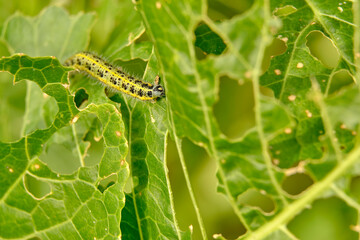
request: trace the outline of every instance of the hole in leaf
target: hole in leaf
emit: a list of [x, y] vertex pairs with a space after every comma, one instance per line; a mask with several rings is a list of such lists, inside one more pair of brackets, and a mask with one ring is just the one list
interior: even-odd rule
[[89, 96], [88, 95], [86, 91], [84, 90], [86, 89], [79, 89], [75, 94], [74, 101], [76, 105], [77, 108], [85, 108], [86, 106], [86, 104], [85, 104], [87, 101]]
[[[48, 140], [47, 144], [44, 149], [43, 153], [40, 155], [40, 159], [45, 163], [54, 171], [61, 174], [70, 174], [74, 172], [81, 166], [82, 162], [87, 166], [88, 162], [84, 160], [87, 155], [90, 144], [86, 139], [87, 134], [94, 125], [94, 119], [96, 119], [96, 116], [92, 114], [87, 114], [86, 116], [82, 116], [78, 118], [76, 122], [69, 126], [64, 127], [60, 129]], [[95, 161], [99, 162], [101, 158], [100, 158]], [[97, 129], [95, 130], [99, 132], [101, 130]], [[75, 139], [74, 134], [77, 134]]]
[[321, 199], [314, 201], [310, 209], [306, 209], [292, 219], [288, 225], [288, 229], [299, 239], [325, 239], [329, 240], [344, 239], [357, 239], [359, 234], [350, 228], [357, 225], [357, 214], [356, 210], [348, 205], [343, 201], [334, 197], [326, 199]]
[[48, 183], [47, 183], [36, 178], [32, 176], [27, 174], [25, 177], [25, 186], [28, 191], [32, 195], [37, 199], [39, 199], [43, 198], [51, 193], [51, 189]]
[[332, 76], [330, 86], [328, 92], [330, 94], [334, 93], [347, 86], [354, 84], [354, 80], [347, 70], [341, 70], [337, 72]]
[[85, 157], [85, 165], [88, 166], [93, 166], [100, 163], [102, 156], [104, 152], [104, 140], [102, 137], [102, 126], [98, 118], [94, 118], [89, 129], [84, 138], [84, 141], [89, 142], [90, 146]]
[[325, 36], [322, 32], [318, 31], [313, 31], [306, 37], [307, 41], [306, 44], [310, 51], [312, 55], [316, 58], [325, 66], [329, 68], [333, 68], [336, 67], [339, 61], [340, 57], [340, 55], [337, 50], [332, 41], [332, 40]]
[[297, 10], [294, 6], [290, 5], [286, 5], [286, 6], [278, 8], [275, 9], [274, 14], [276, 16], [286, 16], [291, 14], [297, 11]]
[[[21, 81], [13, 86], [10, 79], [9, 84], [0, 82], [0, 87], [4, 87], [4, 89], [0, 91], [1, 96], [4, 96], [4, 100], [2, 99], [0, 107], [0, 116], [2, 116], [0, 122], [0, 139], [3, 141], [14, 141], [20, 138], [20, 137], [31, 133], [38, 129], [44, 129], [49, 127], [53, 122], [58, 111], [58, 107], [55, 99], [46, 94], [43, 93], [41, 89], [36, 83], [29, 81]], [[24, 118], [26, 122], [22, 122]], [[26, 113], [25, 108], [27, 108]]]
[[255, 122], [254, 103], [253, 97], [252, 82], [246, 82], [241, 85], [236, 81], [227, 77], [221, 77], [220, 82], [219, 100], [214, 106], [214, 111], [215, 117], [221, 130], [227, 137], [232, 138], [237, 138], [241, 136], [246, 131], [251, 127], [255, 126]]
[[118, 60], [114, 62], [116, 66], [121, 66], [122, 69], [127, 73], [135, 77], [140, 78], [141, 78], [146, 68], [147, 64], [147, 62], [137, 58], [129, 61], [126, 61]]
[[267, 87], [260, 86], [259, 89], [262, 95], [269, 97], [275, 98], [274, 95], [274, 94], [273, 90]]
[[282, 184], [282, 187], [284, 191], [285, 191], [291, 195], [297, 195], [301, 193], [307, 189], [307, 188], [313, 184], [313, 180], [312, 179], [309, 175], [302, 173], [296, 173], [294, 174], [289, 176], [285, 178]]
[[351, 179], [350, 186], [350, 191], [352, 195], [353, 196], [354, 196], [357, 201], [360, 201], [360, 176], [356, 176]]
[[253, 0], [245, 1], [238, 1], [216, 0], [208, 0], [208, 15], [212, 20], [217, 21], [222, 20], [229, 19], [244, 12], [249, 9], [250, 9], [254, 2]]
[[[190, 224], [194, 223], [194, 227], [193, 238], [197, 236], [201, 239], [201, 234], [199, 230], [198, 225], [196, 221], [196, 215], [193, 209], [190, 208], [188, 203], [191, 199], [187, 191], [186, 192], [186, 187], [183, 174], [178, 170], [182, 168], [181, 167], [179, 156], [177, 149], [176, 143], [168, 136], [166, 157], [167, 161], [167, 166], [169, 170], [169, 175], [172, 188], [178, 190], [173, 192], [174, 204], [175, 209], [177, 214], [177, 218], [179, 222], [179, 227], [183, 229], [188, 227]], [[190, 159], [186, 159], [191, 165], [196, 164], [202, 164], [204, 163], [203, 159], [198, 157], [194, 158], [190, 155]], [[197, 197], [200, 204], [202, 203], [202, 198], [197, 193]], [[194, 149], [194, 156], [198, 155], [198, 149]], [[187, 166], [187, 170], [191, 171], [193, 166], [191, 167]], [[194, 187], [198, 184], [193, 183]], [[191, 177], [191, 172], [189, 172], [189, 176]], [[208, 190], [208, 188], [203, 190]]]
[[207, 54], [200, 49], [201, 48], [195, 46], [195, 55], [198, 60], [202, 60], [206, 58], [207, 56]]
[[237, 201], [241, 204], [243, 204], [248, 206], [260, 208], [263, 212], [268, 213], [269, 213], [273, 212], [275, 208], [275, 204], [273, 200], [269, 196], [262, 194], [256, 190], [254, 189], [249, 189], [238, 197]]
[[195, 174], [203, 167], [204, 161], [208, 159], [209, 157], [206, 152], [205, 149], [196, 145], [187, 138], [182, 139], [182, 151], [184, 155], [187, 160], [188, 170], [190, 174], [190, 175]]
[[[195, 46], [202, 50], [203, 54], [203, 55], [212, 54], [219, 55], [225, 50], [226, 46], [226, 45], [219, 35], [218, 35], [209, 28], [209, 26], [203, 23], [200, 23], [198, 27], [195, 30], [195, 35], [196, 39], [195, 42]], [[202, 55], [201, 54], [198, 58], [203, 59]]]
[[72, 132], [71, 127], [67, 126], [59, 130], [50, 138], [45, 147], [43, 152], [39, 157], [42, 161], [48, 165], [50, 169], [58, 173], [63, 174], [70, 174], [76, 171], [80, 166], [80, 160], [76, 153], [76, 145], [72, 138], [71, 141], [64, 136], [71, 136]]
[[[192, 143], [188, 138], [182, 140], [182, 149], [192, 183], [199, 202], [200, 210], [205, 210], [206, 214], [211, 217], [206, 218], [205, 224], [211, 228], [212, 233], [221, 233], [229, 239], [234, 239], [245, 233], [245, 229], [232, 209], [225, 197], [217, 192], [217, 179], [213, 177], [216, 173], [217, 169], [217, 164], [213, 161], [209, 161], [209, 157], [204, 149]], [[169, 175], [172, 188], [178, 190], [173, 192], [175, 208], [178, 218], [180, 228], [186, 229], [190, 224], [194, 224], [193, 239], [202, 239], [201, 233], [197, 224], [196, 215], [192, 207], [187, 203], [191, 200], [189, 195], [187, 189], [181, 169], [181, 166], [175, 142], [168, 136], [167, 155], [167, 164], [169, 171]]]
[[18, 126], [22, 126], [25, 112], [26, 81], [21, 81], [13, 85], [13, 76], [7, 73], [1, 73], [0, 76], [0, 115], [0, 141], [5, 142], [12, 142], [18, 140], [22, 135], [22, 129]]
[[[287, 48], [285, 41], [278, 38], [274, 38], [271, 44], [267, 47], [265, 51], [263, 60], [262, 64], [262, 68], [263, 72], [266, 72], [270, 65], [271, 59], [276, 56], [280, 55], [286, 52]], [[277, 74], [281, 74], [281, 72], [280, 68], [276, 71], [280, 71], [280, 72], [274, 72]]]
[[117, 175], [115, 174], [113, 174], [101, 180], [98, 186], [99, 191], [101, 191], [103, 193], [106, 189], [115, 184], [117, 180]]
[[26, 135], [38, 129], [43, 129], [47, 128], [51, 125], [55, 118], [58, 111], [58, 107], [55, 98], [52, 97], [42, 92], [41, 88], [37, 84], [33, 82], [28, 81], [26, 85], [27, 87], [26, 98], [31, 99], [31, 103], [27, 107], [27, 116], [25, 116], [27, 123], [23, 130], [23, 134]]
[[[211, 229], [212, 233], [211, 235], [219, 233], [225, 238], [223, 239], [239, 239], [239, 235], [240, 236], [246, 233], [246, 229], [241, 223], [234, 213], [230, 207], [228, 207], [228, 208], [221, 211], [220, 210], [222, 209], [218, 209], [216, 210], [220, 212], [213, 217], [217, 218], [216, 219], [216, 222], [209, 226], [207, 222], [207, 224]], [[222, 203], [223, 204], [227, 201], [224, 199]], [[202, 239], [200, 235], [198, 239]]]

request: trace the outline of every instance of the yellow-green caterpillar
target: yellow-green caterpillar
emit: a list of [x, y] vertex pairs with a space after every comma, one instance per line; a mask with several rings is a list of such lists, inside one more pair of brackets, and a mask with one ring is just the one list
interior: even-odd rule
[[158, 76], [156, 77], [154, 85], [152, 84], [133, 77], [127, 74], [117, 67], [115, 67], [99, 57], [91, 53], [87, 52], [80, 52], [71, 57], [65, 61], [64, 66], [71, 66], [78, 70], [83, 71], [89, 74], [111, 89], [114, 89], [130, 95], [138, 99], [146, 101], [148, 100], [153, 101], [165, 95], [164, 88], [158, 84], [159, 80]]

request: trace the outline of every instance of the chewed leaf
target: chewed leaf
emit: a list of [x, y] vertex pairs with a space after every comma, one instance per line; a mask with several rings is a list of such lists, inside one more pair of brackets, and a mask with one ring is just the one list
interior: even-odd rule
[[[321, 1], [255, 1], [251, 9], [241, 16], [215, 23], [204, 13], [207, 6], [197, 1], [157, 2], [159, 1], [140, 1], [138, 5], [150, 36], [154, 42], [163, 71], [169, 109], [170, 123], [175, 139], [187, 138], [205, 148], [218, 167], [219, 191], [227, 196], [235, 212], [247, 229], [247, 235], [252, 239], [261, 239], [271, 237], [292, 238], [286, 227], [280, 229], [277, 220], [285, 224], [307, 204], [293, 203], [282, 188], [287, 176], [298, 173], [311, 173], [317, 180], [329, 176], [327, 184], [314, 183], [313, 188], [308, 185], [302, 190], [311, 196], [306, 202], [310, 204], [312, 199], [322, 196], [322, 192], [336, 180], [331, 178], [336, 157], [339, 162], [342, 157], [333, 143], [339, 140], [344, 144], [342, 151], [349, 151], [354, 145], [347, 132], [337, 133], [338, 140], [328, 132], [334, 132], [333, 126], [327, 123], [329, 117], [314, 94], [315, 87], [326, 99], [333, 73], [342, 69], [355, 73], [352, 35], [356, 26], [353, 22], [352, 3], [336, 1], [329, 3]], [[217, 102], [218, 80], [222, 74], [239, 81], [251, 80], [253, 85], [255, 108], [256, 127], [246, 132], [241, 139], [230, 140], [221, 134], [213, 115], [212, 107]], [[195, 47], [207, 47], [193, 40], [193, 30], [203, 21], [227, 46], [226, 52], [218, 56], [209, 56], [200, 60], [196, 54]], [[314, 51], [309, 43], [314, 32], [320, 32], [336, 53], [335, 61], [326, 61]], [[265, 49], [271, 42], [273, 35], [286, 46], [286, 51], [272, 58], [269, 69], [261, 76]], [[271, 207], [267, 208], [256, 202], [248, 202], [249, 195], [265, 199]], [[272, 90], [276, 99], [262, 97], [263, 90], [259, 85]], [[206, 233], [202, 227], [202, 237], [206, 239]], [[348, 163], [355, 160], [349, 154]], [[212, 39], [204, 36], [203, 43]], [[358, 120], [353, 120], [351, 126], [357, 125]], [[276, 13], [277, 19], [272, 18], [271, 13]], [[236, 111], [232, 106], [224, 106]], [[334, 175], [339, 176], [338, 170]], [[353, 154], [358, 156], [358, 151]]]
[[[123, 211], [124, 220], [121, 224], [121, 228], [126, 239], [138, 239], [142, 237], [145, 239], [154, 239], [161, 235], [168, 239], [181, 239], [182, 232], [177, 225], [175, 217], [175, 213], [172, 204], [172, 197], [167, 173], [166, 162], [167, 125], [166, 104], [163, 99], [159, 100], [156, 104], [148, 103], [131, 98], [127, 98], [121, 94], [111, 99], [121, 103], [121, 110], [124, 115], [124, 121], [128, 130], [127, 134], [130, 146], [128, 159], [131, 163], [131, 173], [132, 177], [131, 181], [134, 187], [133, 192], [127, 195], [125, 207]], [[152, 52], [144, 74], [144, 79], [153, 79], [158, 65], [157, 60], [153, 52]]]
[[[243, 1], [233, 10], [232, 4], [225, 1], [210, 2], [194, 0], [161, 1], [157, 0], [122, 1], [104, 0], [96, 5], [97, 21], [94, 25], [93, 3], [84, 3], [85, 13], [70, 15], [65, 9], [53, 6], [45, 9], [36, 17], [26, 17], [18, 12], [8, 19], [3, 27], [0, 51], [23, 53], [0, 59], [0, 70], [14, 75], [14, 83], [26, 82], [26, 90], [14, 96], [1, 88], [1, 93], [6, 93], [6, 112], [0, 107], [2, 116], [15, 109], [12, 104], [25, 98], [25, 104], [19, 104], [18, 120], [26, 108], [19, 136], [14, 135], [15, 142], [0, 142], [0, 239], [7, 239], [156, 239], [310, 239], [357, 239], [359, 230], [359, 167], [360, 95], [358, 86], [360, 5], [357, 1], [285, 0], [267, 0]], [[20, 120], [7, 123], [8, 116], [1, 121], [0, 137], [4, 128], [18, 128]], [[70, 3], [64, 6], [73, 12], [81, 6]], [[76, 70], [84, 71], [95, 79], [78, 74]], [[60, 64], [73, 55], [67, 63], [69, 68]], [[55, 57], [34, 57], [48, 54]], [[177, 184], [177, 176], [181, 176], [181, 183]], [[188, 194], [180, 188], [188, 188]]]
[[[338, 32], [333, 25], [349, 30], [349, 35], [353, 33], [353, 27], [351, 21], [351, 3], [340, 5], [344, 12], [338, 11], [339, 4], [331, 3], [324, 4], [316, 0], [313, 4], [309, 4], [297, 2], [294, 6], [298, 11], [279, 17], [285, 23], [283, 27], [275, 36], [286, 43], [287, 49], [285, 53], [279, 56], [274, 57], [269, 69], [261, 78], [261, 84], [272, 89], [277, 97], [292, 110], [290, 111], [295, 115], [298, 122], [298, 126], [295, 135], [297, 136], [291, 140], [299, 147], [298, 160], [309, 158], [318, 159], [323, 155], [322, 147], [318, 140], [324, 133], [322, 121], [319, 115], [319, 111], [312, 101], [308, 98], [312, 85], [311, 78], [314, 77], [319, 85], [322, 92], [326, 95], [331, 83], [330, 79], [334, 69], [338, 68], [353, 69], [354, 60], [353, 53], [349, 53], [346, 49], [352, 48], [352, 41]], [[308, 44], [314, 32], [331, 37], [326, 39], [333, 43], [336, 51], [340, 52], [341, 61], [339, 63], [339, 55], [335, 56], [333, 63], [324, 65], [324, 61], [319, 61], [316, 54], [311, 50], [312, 46]], [[287, 1], [281, 1], [281, 3], [274, 4], [272, 7], [276, 8], [283, 5], [286, 5]], [[291, 34], [296, 30], [298, 34]], [[286, 151], [286, 149], [277, 149], [281, 151]]]
[[[0, 59], [0, 70], [9, 72], [14, 75], [14, 82], [26, 79], [35, 82], [43, 92], [54, 98], [59, 109], [54, 119], [47, 128], [31, 132], [23, 138], [14, 143], [0, 143], [0, 152], [1, 165], [5, 167], [1, 172], [1, 190], [0, 195], [2, 200], [1, 215], [8, 220], [1, 225], [8, 230], [0, 232], [2, 238], [19, 238], [52, 236], [59, 232], [66, 236], [74, 235], [78, 238], [102, 238], [108, 236], [120, 236], [120, 212], [124, 205], [124, 195], [123, 190], [129, 171], [127, 164], [124, 160], [127, 152], [127, 142], [124, 136], [125, 129], [120, 114], [113, 105], [101, 105], [97, 106], [91, 105], [82, 112], [95, 113], [105, 127], [101, 133], [105, 143], [104, 155], [100, 162], [99, 166], [87, 167], [83, 166], [71, 175], [61, 175], [54, 172], [37, 158], [50, 137], [60, 129], [70, 124], [74, 118], [78, 118], [78, 111], [74, 104], [73, 97], [64, 85], [69, 69], [62, 66], [57, 59], [49, 57], [37, 58], [32, 58], [25, 55], [13, 55], [15, 56]], [[47, 185], [50, 190], [44, 195], [38, 195], [32, 191], [28, 183], [24, 189], [24, 179], [33, 179]], [[104, 192], [100, 193], [96, 186], [101, 178], [114, 173], [117, 177], [117, 181]], [[47, 217], [48, 212], [57, 212], [57, 219]], [[22, 231], [15, 231], [13, 222], [21, 222], [21, 226], [15, 225]], [[82, 228], [84, 222], [88, 222], [86, 229]], [[21, 199], [25, 199], [28, 204], [24, 205]], [[67, 182], [60, 182], [66, 178]]]

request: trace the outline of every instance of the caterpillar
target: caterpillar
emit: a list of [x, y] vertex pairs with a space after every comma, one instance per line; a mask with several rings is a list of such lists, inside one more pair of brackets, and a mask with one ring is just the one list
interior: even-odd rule
[[87, 52], [80, 52], [71, 57], [65, 61], [64, 66], [70, 66], [76, 69], [87, 73], [98, 80], [106, 86], [110, 88], [127, 94], [144, 101], [150, 101], [155, 102], [156, 99], [165, 96], [165, 92], [163, 87], [159, 83], [159, 76], [156, 77], [154, 85], [129, 75], [123, 71], [119, 68], [112, 65], [101, 58], [91, 53]]

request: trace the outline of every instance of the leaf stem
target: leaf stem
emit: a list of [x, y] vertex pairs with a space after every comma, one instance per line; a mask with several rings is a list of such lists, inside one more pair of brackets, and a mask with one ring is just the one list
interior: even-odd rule
[[181, 239], [181, 235], [177, 220], [175, 216], [175, 210], [172, 191], [170, 183], [168, 171], [167, 166], [167, 151], [169, 132], [167, 131], [165, 135], [164, 148], [164, 171], [166, 175], [166, 179], [170, 201], [171, 211], [172, 211], [173, 221], [174, 221], [176, 230], [179, 240]]
[[331, 187], [332, 190], [341, 198], [350, 206], [356, 209], [358, 210], [356, 211], [360, 211], [360, 204], [358, 203], [353, 199], [346, 194], [341, 190], [334, 184], [332, 184]]
[[25, 112], [23, 119], [23, 121], [21, 131], [21, 136], [23, 137], [27, 135], [26, 130], [27, 132], [27, 124], [30, 118], [30, 105], [32, 102], [31, 89], [33, 86], [31, 82], [30, 81], [26, 81], [26, 89]]
[[[180, 140], [177, 136], [175, 127], [173, 127], [173, 131], [176, 145], [179, 155], [180, 161], [185, 178], [186, 183], [188, 190], [197, 218], [200, 228], [203, 239], [208, 239], [207, 236], [202, 218], [195, 197], [187, 170], [185, 160], [181, 149], [181, 145]], [[154, 36], [149, 23], [146, 16], [143, 10], [140, 12], [146, 27], [149, 30], [148, 33], [153, 42], [156, 44], [156, 40]], [[164, 67], [159, 53], [155, 47], [155, 53], [159, 60], [159, 65], [162, 72], [164, 73]], [[192, 43], [192, 38], [188, 38], [189, 49], [193, 50]], [[170, 118], [170, 123], [174, 126], [174, 121], [172, 112], [171, 111]], [[189, 50], [192, 54], [192, 61], [194, 64], [195, 55], [194, 51]], [[168, 109], [170, 109], [171, 102], [167, 99]], [[169, 10], [164, 3], [163, 8], [166, 9], [169, 13]], [[186, 33], [188, 32], [184, 29], [181, 30]], [[180, 23], [177, 25], [182, 26]], [[165, 82], [165, 88], [166, 86], [166, 80]], [[206, 112], [203, 113], [206, 115]], [[173, 20], [176, 21], [176, 19]], [[165, 74], [162, 75], [165, 76]]]
[[291, 239], [295, 240], [299, 240], [298, 239], [296, 236], [295, 237], [293, 233], [289, 231], [287, 227], [284, 225], [283, 225], [279, 227], [282, 231], [283, 232]]
[[201, 232], [203, 239], [208, 239], [207, 236], [205, 228], [200, 212], [199, 208], [197, 204], [193, 189], [192, 188], [191, 182], [190, 179], [186, 165], [184, 156], [182, 151], [180, 139], [178, 138], [176, 134], [174, 134], [175, 138], [175, 141], [179, 156], [185, 180], [188, 190], [197, 218]]
[[74, 137], [75, 145], [76, 143], [76, 148], [79, 159], [79, 160], [81, 167], [84, 167], [85, 165], [84, 159], [81, 153], [81, 150], [79, 144], [79, 140], [78, 140], [76, 131], [75, 122], [71, 124], [72, 132]]
[[136, 195], [134, 187], [134, 181], [132, 171], [133, 168], [132, 165], [131, 155], [132, 157], [131, 148], [132, 144], [131, 140], [132, 120], [132, 112], [130, 108], [129, 109], [129, 104], [126, 98], [124, 98], [125, 104], [127, 108], [129, 113], [128, 142], [128, 147], [129, 145], [128, 152], [128, 157], [127, 155], [129, 165], [131, 166], [130, 169], [130, 174], [129, 178], [131, 179], [132, 191], [131, 191], [134, 208], [138, 227], [139, 237], [140, 235], [140, 240], [142, 240], [144, 239], [141, 226], [141, 222], [139, 212], [137, 206], [136, 199]]
[[269, 11], [269, 4], [268, 0], [265, 0], [263, 8], [264, 10], [264, 23], [262, 29], [262, 40], [259, 47], [256, 63], [253, 70], [252, 77], [254, 98], [255, 108], [254, 106], [256, 126], [259, 137], [261, 143], [262, 153], [270, 179], [276, 190], [285, 207], [288, 203], [283, 194], [281, 187], [277, 181], [275, 176], [273, 172], [273, 165], [270, 156], [268, 152], [268, 144], [264, 134], [262, 121], [261, 110], [261, 97], [259, 79], [261, 72], [262, 61], [264, 56], [265, 48], [267, 44], [270, 40], [268, 29], [269, 25], [268, 24], [270, 20]]
[[335, 137], [328, 113], [327, 114], [326, 106], [324, 102], [321, 94], [314, 80], [313, 79], [313, 84], [316, 95], [315, 94], [316, 101], [320, 108], [322, 117], [327, 134], [335, 151], [336, 156], [338, 161], [338, 164], [325, 178], [314, 185], [299, 199], [295, 201], [289, 206], [284, 208], [282, 212], [278, 215], [270, 222], [266, 224], [251, 235], [249, 235], [249, 239], [260, 239], [268, 235], [280, 225], [285, 224], [291, 218], [303, 209], [315, 199], [321, 193], [328, 188], [333, 186], [333, 182], [339, 177], [343, 175], [359, 158], [360, 154], [360, 148], [357, 148], [349, 153], [346, 158], [342, 161], [342, 154], [335, 139]]
[[342, 161], [323, 179], [317, 183], [312, 186], [301, 198], [295, 201], [283, 209], [283, 211], [276, 216], [273, 220], [267, 223], [257, 230], [248, 236], [248, 239], [263, 239], [280, 226], [286, 223], [294, 216], [302, 210], [307, 206], [320, 194], [325, 190], [329, 188], [335, 180], [341, 176], [359, 159], [360, 155], [360, 148], [356, 148], [356, 149], [350, 152], [346, 158]]
[[360, 11], [360, 7], [359, 0], [353, 0], [353, 6], [354, 22], [356, 26], [355, 28], [354, 26], [354, 54], [356, 71], [355, 80], [358, 86], [359, 87], [360, 87], [360, 83], [359, 85], [360, 79]]
[[322, 96], [320, 88], [317, 83], [315, 77], [310, 77], [312, 84], [314, 92], [314, 100], [318, 105], [320, 108], [321, 114], [326, 132], [330, 140], [331, 144], [334, 149], [337, 161], [341, 161], [343, 157], [343, 155], [339, 146], [339, 144], [337, 140], [336, 135], [331, 123], [329, 115], [327, 111], [326, 104], [324, 103], [323, 96]]

